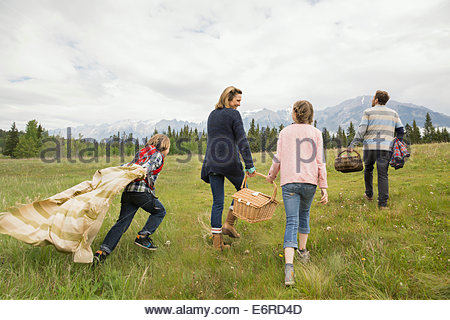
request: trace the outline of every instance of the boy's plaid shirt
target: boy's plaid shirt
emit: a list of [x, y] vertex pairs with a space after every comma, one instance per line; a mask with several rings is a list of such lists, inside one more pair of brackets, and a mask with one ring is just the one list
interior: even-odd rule
[[147, 192], [152, 193], [151, 189], [154, 190], [154, 186], [159, 173], [155, 174], [153, 172], [158, 169], [163, 165], [163, 157], [161, 153], [157, 151], [150, 158], [147, 162], [141, 166], [147, 169], [147, 176], [146, 178], [151, 187], [150, 188], [144, 180], [134, 181], [130, 183], [125, 187], [124, 192]]

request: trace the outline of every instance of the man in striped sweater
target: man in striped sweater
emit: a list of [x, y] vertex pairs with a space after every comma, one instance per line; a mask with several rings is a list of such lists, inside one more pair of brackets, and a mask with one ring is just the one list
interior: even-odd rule
[[402, 140], [404, 133], [403, 125], [399, 117], [397, 112], [385, 106], [389, 99], [389, 94], [385, 91], [378, 90], [375, 95], [372, 101], [372, 108], [365, 109], [361, 122], [353, 140], [347, 149], [349, 151], [353, 151], [353, 147], [358, 143], [363, 142], [363, 153], [365, 168], [364, 172], [365, 188], [364, 197], [369, 200], [373, 200], [373, 171], [375, 162], [377, 163], [378, 181], [378, 205], [380, 209], [387, 209], [387, 202], [389, 198], [388, 170], [390, 161], [392, 154], [392, 146], [395, 134], [399, 140]]

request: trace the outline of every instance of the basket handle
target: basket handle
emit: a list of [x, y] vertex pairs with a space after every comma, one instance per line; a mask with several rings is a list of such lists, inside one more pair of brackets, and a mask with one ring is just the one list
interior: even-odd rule
[[[272, 195], [271, 200], [275, 200], [277, 192], [277, 186], [275, 182], [272, 182], [272, 183], [274, 186], [274, 190]], [[241, 186], [241, 189], [243, 189], [246, 184], [248, 176], [248, 173], [246, 172], [244, 179]], [[262, 177], [267, 178], [267, 176], [255, 171], [254, 173]]]
[[344, 150], [340, 152], [337, 157], [339, 158], [341, 154], [345, 152], [349, 153], [354, 152], [358, 155], [359, 158], [361, 158], [360, 154], [355, 150], [352, 151]]

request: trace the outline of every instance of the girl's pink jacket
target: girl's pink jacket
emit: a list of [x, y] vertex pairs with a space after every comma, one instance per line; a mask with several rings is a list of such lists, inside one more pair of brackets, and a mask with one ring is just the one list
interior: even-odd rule
[[278, 172], [281, 172], [281, 186], [290, 183], [307, 183], [317, 185], [322, 189], [328, 188], [327, 181], [326, 165], [324, 157], [322, 133], [321, 131], [309, 124], [292, 124], [285, 128], [280, 132], [277, 144], [277, 153], [273, 159], [273, 163], [268, 174], [271, 177], [276, 178]]

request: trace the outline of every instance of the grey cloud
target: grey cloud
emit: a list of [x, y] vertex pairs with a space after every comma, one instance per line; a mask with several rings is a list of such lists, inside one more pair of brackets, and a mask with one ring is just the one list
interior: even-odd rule
[[[447, 61], [450, 53], [448, 10], [448, 1], [374, 1], [330, 0], [278, 1], [260, 0], [216, 2], [203, 0], [189, 1], [133, 1], [133, 5], [124, 1], [31, 2], [7, 0], [0, 2], [0, 44], [2, 48], [0, 55], [0, 108], [13, 107], [7, 115], [7, 123], [22, 116], [13, 109], [33, 116], [43, 115], [51, 122], [62, 121], [91, 122], [107, 113], [106, 123], [127, 117], [124, 107], [135, 117], [149, 116], [163, 118], [192, 119], [193, 114], [203, 120], [225, 86], [236, 85], [244, 91], [242, 110], [263, 107], [275, 109], [291, 104], [300, 97], [313, 100], [314, 107], [322, 108], [359, 95], [370, 94], [379, 87], [387, 88], [397, 100], [419, 103], [437, 111], [446, 112], [450, 67]], [[51, 113], [45, 111], [52, 106], [60, 106]], [[69, 113], [76, 109], [78, 114]]]
[[38, 103], [40, 104], [59, 105], [63, 104], [63, 99], [57, 98], [47, 95], [44, 93], [38, 93], [18, 88], [11, 88], [11, 85], [6, 88], [0, 86], [0, 106], [2, 111], [8, 106], [13, 106], [16, 108], [21, 108], [25, 112]]

